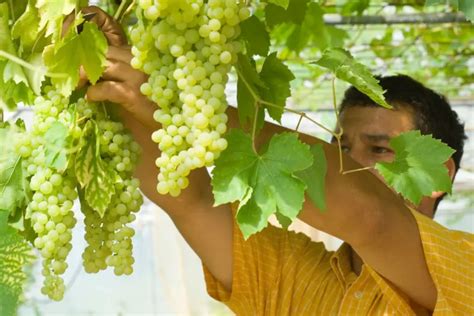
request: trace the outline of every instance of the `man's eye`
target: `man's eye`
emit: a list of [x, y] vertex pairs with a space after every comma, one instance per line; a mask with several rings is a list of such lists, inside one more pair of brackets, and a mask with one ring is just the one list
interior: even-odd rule
[[345, 145], [341, 145], [341, 151], [345, 153], [348, 153], [350, 150], [349, 146]]
[[388, 148], [384, 147], [383, 147], [376, 146], [372, 147], [372, 152], [378, 154], [380, 154], [389, 153], [393, 151]]

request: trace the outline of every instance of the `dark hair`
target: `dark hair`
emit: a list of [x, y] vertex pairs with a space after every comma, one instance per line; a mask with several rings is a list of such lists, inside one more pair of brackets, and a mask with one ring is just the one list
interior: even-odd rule
[[[440, 140], [455, 150], [455, 152], [452, 157], [455, 164], [455, 173], [458, 171], [463, 153], [464, 142], [467, 138], [464, 128], [464, 124], [460, 122], [457, 114], [452, 109], [445, 97], [426, 87], [419, 82], [406, 75], [395, 75], [397, 76], [377, 77], [382, 88], [386, 91], [384, 95], [388, 103], [397, 108], [404, 107], [412, 110], [415, 127], [423, 134], [430, 134], [435, 138]], [[351, 87], [346, 91], [340, 106], [340, 112], [344, 111], [345, 108], [357, 106], [379, 106], [367, 96], [359, 91], [355, 87]], [[435, 202], [435, 210], [443, 197], [444, 195]]]

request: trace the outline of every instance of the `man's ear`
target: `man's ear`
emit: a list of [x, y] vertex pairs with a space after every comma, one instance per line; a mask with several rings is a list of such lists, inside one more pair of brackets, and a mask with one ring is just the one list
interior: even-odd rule
[[[446, 161], [445, 166], [446, 166], [448, 170], [448, 174], [452, 182], [454, 180], [455, 172], [455, 164], [453, 159], [451, 158], [450, 157], [448, 161]], [[432, 192], [431, 197], [431, 198], [436, 199], [440, 197], [446, 193], [441, 191], [440, 191], [439, 191]]]

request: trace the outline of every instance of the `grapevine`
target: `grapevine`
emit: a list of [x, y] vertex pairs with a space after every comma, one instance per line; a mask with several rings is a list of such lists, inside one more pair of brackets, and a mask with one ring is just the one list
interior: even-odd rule
[[[321, 66], [334, 74], [332, 82], [333, 104], [337, 116], [335, 85], [336, 77], [353, 85], [379, 104], [388, 108], [381, 88], [370, 70], [356, 60], [349, 51], [354, 47], [364, 29], [348, 44], [344, 42], [346, 30], [324, 24], [323, 13], [353, 11], [353, 7], [325, 9], [324, 1], [162, 0], [122, 1], [113, 17], [125, 23], [132, 54], [131, 67], [148, 75], [148, 80], [140, 86], [140, 92], [157, 106], [153, 118], [161, 127], [149, 135], [162, 154], [154, 160], [158, 170], [156, 192], [177, 198], [189, 184], [189, 174], [197, 168], [213, 167], [211, 182], [215, 205], [238, 202], [239, 210], [236, 220], [245, 238], [267, 227], [269, 215], [275, 214], [282, 225], [287, 226], [296, 218], [307, 196], [321, 210], [325, 209], [326, 157], [321, 145], [308, 146], [300, 142], [296, 133], [275, 134], [267, 144], [260, 146], [257, 140], [266, 114], [279, 123], [284, 112], [300, 115], [296, 131], [304, 118], [329, 132], [338, 143], [340, 175], [376, 168], [388, 178], [409, 178], [407, 174], [394, 174], [389, 165], [378, 165], [344, 171], [341, 141], [343, 130], [338, 121], [338, 133], [316, 121], [303, 112], [285, 105], [291, 95], [295, 103], [319, 103], [301, 99], [290, 88], [290, 82], [296, 78], [288, 64], [317, 73], [321, 83], [326, 76]], [[75, 206], [79, 206], [84, 216], [86, 246], [82, 254], [84, 270], [90, 274], [110, 269], [117, 275], [133, 274], [133, 224], [143, 202], [139, 180], [132, 176], [139, 162], [140, 148], [124, 125], [110, 113], [108, 104], [88, 102], [83, 90], [77, 90], [82, 66], [91, 85], [97, 84], [106, 68], [107, 40], [99, 27], [86, 19], [79, 9], [85, 1], [71, 0], [54, 3], [50, 1], [20, 0], [0, 3], [0, 27], [6, 36], [0, 36], [0, 177], [0, 239], [4, 237], [6, 224], [29, 240], [42, 260], [43, 294], [54, 300], [62, 300], [66, 290], [63, 276], [68, 267], [67, 260], [72, 247], [72, 232], [76, 224]], [[381, 59], [413, 57], [412, 44], [423, 42], [426, 47], [415, 51], [434, 51], [424, 26], [421, 30], [410, 29], [416, 38], [412, 43], [402, 43], [403, 52], [385, 47], [392, 44], [392, 31], [388, 31], [383, 38], [370, 42], [377, 68]], [[450, 191], [450, 179], [435, 179], [431, 169], [425, 172], [430, 181], [417, 186], [424, 190], [415, 190], [409, 185], [395, 189], [414, 203], [431, 191]], [[242, 129], [228, 131], [226, 88], [231, 70], [235, 70], [238, 114]], [[34, 114], [33, 123], [25, 130], [20, 122], [3, 124], [3, 108], [14, 109], [21, 103], [32, 106]], [[447, 159], [453, 152], [438, 142], [416, 133], [407, 133], [402, 144], [430, 143], [430, 150]], [[397, 163], [402, 165], [427, 159], [411, 148], [399, 147], [398, 152], [404, 153]], [[436, 65], [427, 76], [433, 76], [453, 63], [452, 53], [436, 57]], [[463, 67], [451, 79], [462, 78], [464, 84], [472, 82], [472, 74]], [[461, 31], [455, 28], [441, 31], [443, 39], [457, 37]], [[69, 13], [74, 19], [68, 32], [59, 27]], [[26, 243], [18, 243], [25, 258], [10, 262], [24, 262], [28, 250]], [[445, 167], [439, 159], [433, 163], [440, 170]], [[302, 58], [320, 59], [302, 65]], [[472, 11], [464, 8], [467, 18], [473, 20]], [[406, 182], [417, 184], [417, 177]], [[115, 1], [104, 0], [108, 7]], [[459, 59], [457, 63], [466, 64], [466, 59]]]

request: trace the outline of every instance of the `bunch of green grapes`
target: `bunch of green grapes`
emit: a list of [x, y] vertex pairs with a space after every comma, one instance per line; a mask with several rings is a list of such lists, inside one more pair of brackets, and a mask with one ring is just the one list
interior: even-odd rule
[[125, 129], [122, 123], [111, 121], [102, 112], [98, 110], [97, 105], [89, 103], [83, 99], [79, 99], [77, 105], [77, 109], [80, 116], [96, 120], [98, 126], [100, 138], [99, 152], [105, 167], [115, 171], [120, 180], [115, 183], [115, 192], [110, 204], [102, 219], [97, 212], [88, 207], [82, 207], [85, 217], [84, 221], [86, 229], [85, 238], [88, 244], [83, 253], [83, 264], [86, 272], [95, 273], [112, 266], [116, 275], [129, 274], [133, 273], [132, 239], [136, 232], [129, 225], [136, 217], [134, 213], [138, 212], [143, 202], [142, 196], [139, 190], [139, 180], [132, 177], [139, 155], [139, 146]]
[[212, 166], [214, 161], [228, 145], [223, 136], [227, 128], [225, 88], [231, 66], [237, 61], [237, 55], [241, 49], [240, 43], [234, 39], [240, 34], [239, 23], [250, 16], [249, 8], [235, 0], [139, 0], [137, 9], [138, 23], [131, 31], [132, 51], [134, 57], [131, 62], [133, 67], [142, 71], [149, 75], [149, 80], [141, 86], [141, 92], [160, 107], [154, 114], [154, 118], [163, 127], [152, 134], [152, 140], [160, 145], [161, 155], [155, 162], [159, 169], [157, 191], [161, 194], [179, 195], [182, 189], [188, 187], [188, 176], [191, 170], [205, 166]]
[[40, 251], [43, 261], [43, 268], [42, 273], [45, 278], [41, 291], [52, 299], [61, 300], [64, 294], [64, 283], [61, 277], [67, 267], [66, 258], [71, 249], [72, 230], [76, 222], [72, 208], [77, 195], [76, 188], [76, 180], [74, 174], [68, 171], [60, 172], [49, 167], [46, 161], [45, 134], [54, 122], [58, 121], [65, 124], [70, 121], [70, 114], [67, 110], [68, 100], [60, 96], [56, 91], [49, 89], [44, 97], [37, 97], [34, 104], [35, 114], [31, 131], [16, 137], [16, 150], [22, 156], [29, 181], [29, 185], [33, 195], [27, 207], [28, 211], [31, 215], [32, 226], [37, 235], [33, 245]]
[[[83, 211], [85, 215], [85, 238], [88, 244], [83, 253], [84, 267], [87, 272], [97, 272], [111, 266], [117, 275], [133, 273], [132, 238], [136, 232], [129, 226], [136, 218], [135, 213], [139, 211], [143, 201], [139, 188], [139, 181], [132, 176], [139, 157], [139, 146], [125, 129], [122, 123], [116, 122], [109, 118], [103, 107], [80, 98], [76, 103], [72, 104], [52, 88], [47, 87], [43, 96], [37, 97], [34, 103], [34, 117], [32, 127], [27, 133], [19, 133], [15, 138], [15, 149], [22, 159], [32, 193], [32, 198], [27, 207], [27, 214], [31, 214], [32, 227], [37, 235], [33, 244], [39, 251], [43, 260], [42, 274], [45, 278], [41, 292], [54, 300], [60, 300], [64, 297], [65, 285], [61, 276], [67, 268], [66, 259], [72, 247], [72, 230], [77, 222], [73, 210], [74, 202], [77, 198], [79, 181], [76, 177], [73, 154], [84, 141], [97, 141], [93, 139], [84, 139], [85, 125], [90, 120], [94, 121], [98, 128], [100, 158], [105, 166], [116, 174], [115, 190], [104, 216], [100, 217], [98, 212], [89, 206], [86, 200], [81, 200]], [[68, 136], [71, 140], [68, 157], [69, 161], [64, 170], [57, 170], [49, 160], [51, 156], [48, 152], [54, 144], [48, 137], [55, 136], [48, 133], [56, 121], [68, 128]]]

